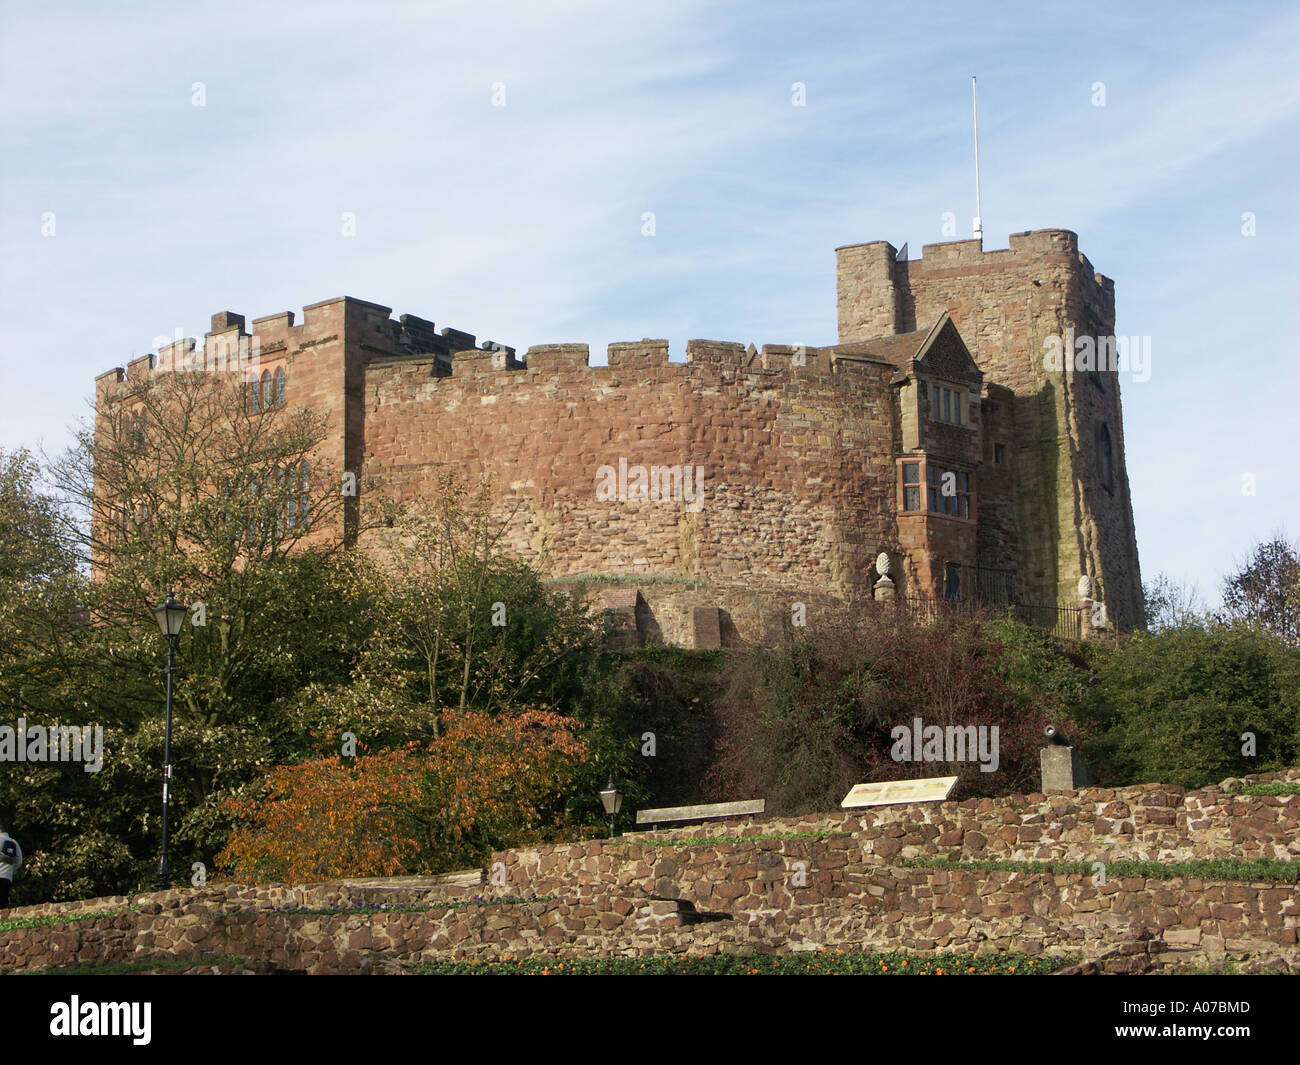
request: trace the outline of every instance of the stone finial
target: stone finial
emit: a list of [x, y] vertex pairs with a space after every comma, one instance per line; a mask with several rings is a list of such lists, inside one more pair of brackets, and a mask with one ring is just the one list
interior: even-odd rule
[[1092, 589], [1091, 579], [1085, 574], [1080, 576], [1077, 585], [1077, 594], [1079, 599], [1091, 599]]
[[880, 552], [875, 561], [875, 567], [878, 575], [882, 577], [888, 577], [890, 569], [890, 560], [888, 554], [884, 552]]

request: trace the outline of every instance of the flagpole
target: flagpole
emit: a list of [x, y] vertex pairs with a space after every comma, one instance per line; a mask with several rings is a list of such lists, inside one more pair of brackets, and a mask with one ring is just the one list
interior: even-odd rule
[[978, 111], [976, 77], [972, 75], [972, 91], [974, 126], [976, 199], [977, 203], [974, 221], [974, 238], [982, 240], [982, 215], [980, 189], [978, 133]]

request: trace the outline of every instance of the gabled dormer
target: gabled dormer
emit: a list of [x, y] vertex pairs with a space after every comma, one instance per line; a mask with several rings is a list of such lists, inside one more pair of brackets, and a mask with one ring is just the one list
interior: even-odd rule
[[913, 357], [901, 368], [903, 377], [900, 399], [904, 429], [903, 450], [937, 450], [950, 453], [956, 459], [974, 448], [977, 453], [980, 421], [980, 404], [983, 376], [949, 315], [945, 312], [922, 338]]

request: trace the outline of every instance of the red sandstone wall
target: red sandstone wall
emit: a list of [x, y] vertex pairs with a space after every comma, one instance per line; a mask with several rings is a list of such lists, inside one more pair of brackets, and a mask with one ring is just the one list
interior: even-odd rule
[[[325, 417], [325, 438], [317, 452], [317, 464], [339, 470], [360, 468], [361, 426], [361, 369], [366, 353], [362, 343], [392, 345], [388, 308], [343, 297], [304, 307], [302, 324], [295, 325], [292, 311], [255, 319], [247, 330], [242, 317], [225, 311], [213, 316], [212, 328], [200, 349], [191, 337], [162, 346], [156, 354], [131, 361], [124, 370], [112, 370], [96, 379], [96, 415], [102, 417], [110, 397], [126, 397], [148, 377], [171, 372], [201, 371], [231, 374], [242, 381], [283, 367], [286, 373], [286, 407], [306, 407]], [[356, 400], [349, 409], [346, 399], [349, 384]], [[332, 531], [321, 527], [322, 536]]]
[[[470, 479], [488, 474], [497, 486], [502, 514], [520, 504], [509, 538], [509, 547], [553, 575], [592, 573], [627, 576], [664, 575], [767, 587], [846, 589], [870, 585], [870, 565], [879, 551], [898, 547], [893, 511], [895, 415], [888, 382], [894, 368], [883, 364], [845, 361], [830, 367], [826, 355], [810, 351], [805, 367], [789, 366], [789, 355], [770, 349], [752, 363], [738, 345], [695, 341], [688, 347], [688, 365], [669, 363], [663, 342], [612, 346], [609, 367], [588, 367], [585, 345], [531, 348], [526, 369], [506, 369], [489, 355], [458, 355], [451, 377], [435, 377], [430, 363], [375, 365], [366, 372], [365, 468], [402, 499], [417, 500], [432, 494], [444, 464]], [[631, 466], [694, 465], [705, 470], [702, 504], [597, 500], [598, 469], [617, 466], [622, 458]]]

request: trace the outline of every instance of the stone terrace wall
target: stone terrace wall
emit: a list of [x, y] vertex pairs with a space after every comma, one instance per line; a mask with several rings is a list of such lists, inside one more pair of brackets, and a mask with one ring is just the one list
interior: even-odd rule
[[[0, 940], [0, 972], [154, 958], [235, 955], [246, 970], [291, 969], [318, 973], [380, 971], [397, 963], [453, 957], [492, 959], [534, 951], [569, 957], [695, 952], [782, 953], [826, 948], [1082, 955], [1102, 971], [1142, 971], [1154, 965], [1242, 958], [1300, 972], [1300, 885], [1114, 875], [1098, 886], [1090, 874], [899, 867], [900, 857], [1096, 860], [1300, 856], [1300, 795], [1237, 797], [1216, 786], [1191, 792], [1151, 785], [883, 808], [851, 814], [702, 826], [494, 854], [482, 877], [448, 883], [414, 880], [255, 887], [232, 885], [14, 909], [6, 917], [98, 914], [82, 921], [9, 931]], [[1300, 781], [1299, 768], [1250, 779]], [[782, 833], [815, 831], [826, 835], [778, 838]], [[290, 913], [295, 908], [322, 909], [329, 913]]]
[[[843, 833], [828, 840], [806, 840], [831, 867], [844, 864], [829, 852], [847, 851], [856, 862], [879, 863], [895, 859], [929, 858], [1043, 861], [1185, 860], [1222, 858], [1300, 860], [1300, 795], [1250, 796], [1230, 794], [1220, 785], [1189, 792], [1155, 783], [1119, 789], [1090, 788], [1044, 795], [1038, 793], [940, 803], [894, 805], [853, 812], [756, 821], [752, 818], [620, 837], [616, 840], [508, 851], [492, 855], [505, 866], [508, 890], [546, 893], [612, 876], [619, 887], [633, 887], [663, 895], [670, 886], [645, 871], [650, 857], [665, 850], [651, 841], [818, 832]], [[672, 874], [681, 890], [713, 880], [708, 848]], [[1300, 781], [1300, 768], [1249, 777], [1249, 781]]]
[[[744, 894], [719, 889], [715, 906], [697, 908], [620, 889], [584, 889], [562, 897], [452, 908], [422, 892], [387, 891], [390, 904], [424, 904], [421, 912], [292, 914], [272, 908], [268, 898], [238, 887], [139, 897], [139, 911], [10, 932], [0, 944], [0, 972], [163, 958], [189, 958], [212, 965], [223, 954], [241, 958], [243, 969], [331, 973], [377, 971], [395, 964], [455, 957], [494, 960], [538, 951], [562, 958], [679, 953], [783, 953], [829, 949], [922, 952], [945, 951], [1080, 955], [1089, 960], [1140, 954], [1140, 959], [1115, 963], [1111, 971], [1242, 955], [1300, 969], [1297, 941], [1300, 907], [1294, 886], [1124, 877], [1095, 888], [1087, 876], [852, 867], [844, 851], [838, 869], [803, 841], [764, 841], [657, 859], [657, 871], [670, 878], [684, 863], [710, 861], [722, 888], [750, 873], [761, 887]], [[356, 900], [338, 885], [322, 885], [313, 894], [318, 906], [346, 907]], [[789, 865], [799, 859], [818, 865], [805, 886], [789, 891]]]

